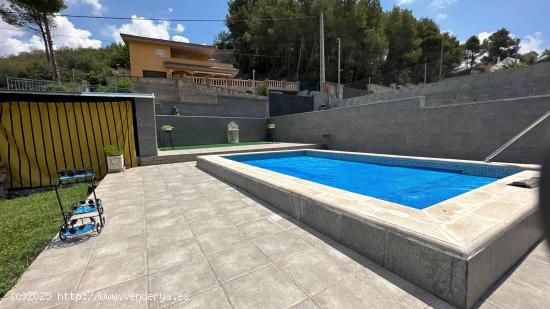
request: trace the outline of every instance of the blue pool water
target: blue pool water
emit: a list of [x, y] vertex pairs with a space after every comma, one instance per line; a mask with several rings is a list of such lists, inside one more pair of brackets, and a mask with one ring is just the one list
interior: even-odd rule
[[243, 163], [318, 183], [361, 194], [396, 203], [418, 209], [422, 209], [461, 194], [493, 182], [496, 178], [474, 176], [466, 175], [453, 171], [393, 166], [306, 156], [294, 156], [290, 157], [263, 159], [251, 159], [237, 160]]

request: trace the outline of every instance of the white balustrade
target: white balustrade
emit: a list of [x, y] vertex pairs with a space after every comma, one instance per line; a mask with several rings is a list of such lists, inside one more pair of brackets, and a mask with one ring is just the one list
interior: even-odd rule
[[257, 88], [261, 85], [267, 84], [268, 89], [277, 90], [299, 90], [299, 82], [292, 82], [273, 80], [260, 81], [258, 80], [254, 81], [250, 80], [235, 79], [217, 78], [200, 77], [190, 76], [182, 76], [182, 81], [201, 85], [226, 88], [250, 89]]

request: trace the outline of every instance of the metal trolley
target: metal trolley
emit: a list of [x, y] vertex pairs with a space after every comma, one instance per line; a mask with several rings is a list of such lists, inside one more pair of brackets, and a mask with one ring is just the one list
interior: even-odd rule
[[[105, 222], [103, 215], [103, 208], [101, 200], [97, 198], [95, 190], [97, 186], [97, 181], [92, 168], [88, 169], [63, 170], [57, 172], [57, 182], [55, 188], [57, 198], [63, 220], [63, 224], [59, 232], [59, 238], [64, 242], [67, 238], [80, 236], [94, 232], [100, 234]], [[59, 189], [64, 185], [84, 182], [89, 183], [89, 193], [93, 193], [93, 198], [75, 203], [71, 204], [70, 209], [66, 212], [63, 205], [59, 191]]]

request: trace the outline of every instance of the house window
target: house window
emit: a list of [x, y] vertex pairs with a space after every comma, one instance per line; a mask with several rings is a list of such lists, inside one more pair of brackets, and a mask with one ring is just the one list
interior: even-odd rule
[[159, 71], [155, 71], [143, 70], [142, 75], [144, 76], [142, 77], [155, 78], [167, 78], [167, 73], [165, 72]]
[[166, 55], [166, 53], [164, 49], [160, 48], [156, 48], [154, 52], [154, 55], [157, 57], [165, 57]]

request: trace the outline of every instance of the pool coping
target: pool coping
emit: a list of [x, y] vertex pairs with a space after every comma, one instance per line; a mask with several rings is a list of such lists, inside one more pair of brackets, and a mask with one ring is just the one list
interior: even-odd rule
[[[200, 156], [197, 161], [197, 166], [231, 183], [272, 204], [288, 214], [352, 248], [439, 296], [461, 307], [468, 307], [519, 258], [540, 238], [537, 216], [537, 202], [538, 190], [507, 186], [514, 181], [538, 176], [538, 165], [502, 163], [488, 163], [476, 161], [403, 156], [323, 150], [294, 150], [275, 153], [302, 152], [317, 152], [321, 154], [361, 157], [375, 157], [412, 160], [418, 162], [439, 162], [482, 167], [495, 167], [525, 170], [421, 210], [320, 184], [241, 163], [227, 158], [241, 154], [218, 156]], [[450, 288], [433, 287], [434, 283], [418, 275], [412, 275], [401, 266], [390, 264], [409, 259], [401, 257], [399, 261], [395, 260], [400, 253], [391, 253], [387, 243], [392, 241], [396, 243], [406, 241], [401, 246], [410, 246], [412, 250], [425, 250], [424, 254], [435, 254], [437, 259], [451, 259], [451, 269], [441, 274], [452, 284]], [[507, 257], [503, 260], [492, 254], [496, 246], [516, 246], [512, 257]], [[520, 244], [512, 244], [501, 240], [507, 238], [521, 237]], [[489, 268], [491, 271], [473, 271], [476, 266]], [[372, 244], [375, 238], [379, 241], [378, 247]], [[496, 269], [492, 264], [503, 265]], [[272, 151], [253, 154], [269, 154]], [[370, 240], [366, 243], [365, 234]], [[465, 268], [459, 271], [456, 267]], [[353, 225], [355, 230], [349, 231]]]

